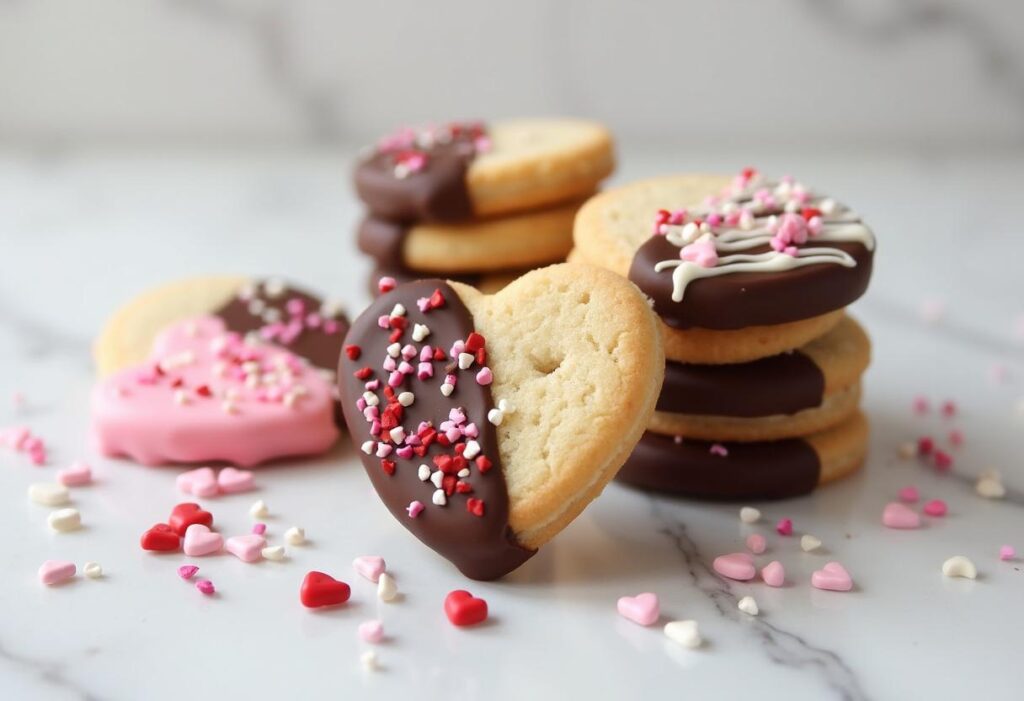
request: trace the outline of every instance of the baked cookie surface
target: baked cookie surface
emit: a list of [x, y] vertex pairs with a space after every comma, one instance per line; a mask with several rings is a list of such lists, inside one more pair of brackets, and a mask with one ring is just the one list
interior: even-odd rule
[[484, 295], [463, 284], [432, 280], [410, 283], [381, 296], [353, 324], [338, 374], [346, 420], [372, 482], [390, 511], [415, 535], [474, 579], [493, 579], [513, 570], [573, 519], [598, 494], [621, 466], [650, 418], [663, 376], [663, 359], [656, 322], [641, 294], [623, 278], [590, 266], [557, 265], [525, 274], [496, 295]]
[[647, 432], [617, 476], [618, 481], [643, 489], [709, 500], [780, 499], [807, 494], [822, 485], [853, 473], [862, 465], [867, 453], [868, 423], [863, 414], [858, 412], [841, 424], [806, 437], [767, 442], [735, 443], [718, 443], [674, 438]]
[[381, 140], [370, 154], [358, 162], [354, 176], [357, 193], [376, 218], [401, 222], [453, 222], [535, 208], [586, 196], [615, 168], [612, 138], [606, 127], [586, 120], [553, 118], [496, 121], [492, 123], [458, 123], [419, 129], [403, 129]]

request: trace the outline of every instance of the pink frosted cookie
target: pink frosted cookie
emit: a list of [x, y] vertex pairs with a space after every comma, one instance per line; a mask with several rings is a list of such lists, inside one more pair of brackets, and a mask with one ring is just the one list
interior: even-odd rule
[[150, 359], [140, 366], [123, 369], [103, 379], [92, 392], [93, 433], [99, 450], [108, 456], [126, 456], [146, 465], [219, 461], [248, 466], [283, 456], [317, 454], [329, 448], [337, 438], [332, 388], [320, 372], [289, 351], [242, 338], [238, 333], [228, 331], [222, 318], [201, 316], [172, 324], [157, 336]]

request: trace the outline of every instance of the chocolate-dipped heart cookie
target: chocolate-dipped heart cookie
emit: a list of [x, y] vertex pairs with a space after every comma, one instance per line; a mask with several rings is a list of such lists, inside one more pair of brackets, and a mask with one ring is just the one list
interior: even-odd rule
[[373, 485], [393, 515], [416, 536], [474, 579], [495, 579], [516, 568], [576, 517], [616, 473], [649, 422], [663, 378], [664, 359], [656, 320], [636, 286], [612, 273], [586, 265], [558, 265], [526, 274], [493, 296], [460, 284], [430, 279], [403, 285], [377, 299], [351, 326], [339, 367], [339, 384], [346, 421]]

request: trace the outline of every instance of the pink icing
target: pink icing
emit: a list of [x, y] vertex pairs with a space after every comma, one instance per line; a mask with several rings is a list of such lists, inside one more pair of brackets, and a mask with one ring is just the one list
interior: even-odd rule
[[[315, 454], [326, 450], [337, 440], [332, 389], [316, 368], [310, 368], [289, 352], [272, 346], [246, 343], [235, 333], [227, 332], [223, 321], [213, 316], [201, 316], [173, 324], [158, 335], [151, 358], [143, 366], [122, 370], [104, 379], [95, 387], [91, 398], [93, 435], [99, 451], [108, 456], [126, 456], [146, 465], [221, 461], [247, 467], [280, 456]], [[246, 378], [258, 374], [268, 383]]]

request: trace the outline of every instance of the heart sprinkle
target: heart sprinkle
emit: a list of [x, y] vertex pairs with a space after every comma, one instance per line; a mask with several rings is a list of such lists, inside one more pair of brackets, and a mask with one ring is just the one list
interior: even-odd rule
[[942, 573], [947, 577], [953, 578], [955, 577], [971, 579], [973, 580], [977, 578], [977, 569], [973, 562], [965, 556], [958, 555], [949, 558], [942, 564]]
[[266, 519], [269, 515], [269, 510], [266, 504], [263, 500], [258, 500], [253, 503], [249, 510], [251, 516], [256, 519]]
[[251, 529], [251, 533], [257, 535], [265, 535], [267, 528], [266, 523], [258, 522], [253, 525]]
[[756, 568], [750, 554], [741, 552], [717, 556], [713, 562], [713, 569], [721, 576], [736, 580], [744, 581], [753, 579], [756, 574]]
[[398, 593], [398, 588], [394, 578], [386, 572], [382, 572], [378, 580], [377, 596], [380, 600], [386, 602], [390, 602], [394, 600]]
[[225, 550], [239, 558], [242, 561], [250, 563], [259, 561], [262, 557], [262, 551], [266, 544], [266, 539], [261, 536], [253, 534], [237, 536], [230, 537], [223, 543]]
[[184, 493], [205, 498], [217, 495], [219, 491], [215, 471], [209, 467], [201, 467], [180, 474], [176, 479], [176, 486]]
[[379, 556], [359, 556], [353, 562], [353, 566], [357, 573], [363, 577], [375, 583], [379, 581], [380, 576], [386, 571], [386, 564], [384, 559]]
[[199, 570], [199, 567], [191, 564], [184, 565], [181, 565], [177, 570], [178, 575], [183, 579], [188, 580], [192, 578]]
[[948, 510], [946, 502], [940, 499], [936, 499], [925, 503], [922, 509], [925, 514], [930, 516], [937, 517], [945, 516]]
[[269, 546], [262, 549], [261, 554], [264, 559], [275, 561], [282, 561], [285, 557], [286, 554], [284, 546], [279, 545]]
[[303, 580], [300, 590], [300, 602], [309, 609], [342, 604], [349, 600], [351, 592], [349, 585], [343, 581], [337, 580], [327, 574], [316, 571], [309, 571]]
[[380, 665], [378, 657], [375, 651], [370, 650], [363, 653], [360, 657], [361, 664], [364, 670], [368, 672], [374, 672], [380, 670]]
[[488, 616], [488, 603], [483, 599], [475, 597], [469, 592], [464, 590], [454, 590], [447, 595], [444, 602], [444, 611], [449, 620], [453, 625], [461, 627], [475, 625], [483, 622]]
[[702, 645], [703, 641], [700, 635], [697, 622], [693, 620], [680, 620], [667, 623], [664, 628], [664, 633], [670, 640], [690, 649], [694, 649], [698, 648]]
[[811, 552], [820, 548], [822, 544], [822, 541], [813, 535], [806, 534], [801, 537], [800, 545], [803, 552]]
[[408, 506], [406, 510], [410, 518], [417, 518], [419, 515], [426, 508], [421, 501], [414, 500]]
[[852, 578], [846, 569], [839, 562], [829, 562], [823, 568], [812, 573], [811, 582], [812, 586], [819, 589], [825, 590], [846, 592], [851, 590], [853, 586]]
[[759, 613], [759, 608], [755, 600], [752, 596], [745, 596], [738, 601], [738, 610], [751, 616], [757, 616]]
[[760, 520], [761, 516], [761, 512], [757, 508], [745, 506], [739, 510], [739, 518], [743, 523], [752, 524]]
[[252, 471], [242, 470], [232, 467], [226, 467], [221, 470], [217, 476], [217, 484], [221, 492], [229, 494], [243, 492], [253, 490], [255, 487], [254, 475]]
[[909, 503], [916, 503], [920, 497], [918, 489], [913, 486], [908, 486], [901, 489], [898, 494], [898, 500]]
[[143, 534], [140, 540], [140, 544], [143, 550], [161, 552], [173, 552], [178, 550], [181, 546], [181, 537], [167, 524], [160, 523], [156, 524]]
[[85, 563], [83, 567], [83, 574], [90, 579], [100, 579], [103, 575], [102, 567], [98, 563], [89, 561]]
[[302, 527], [293, 526], [285, 531], [284, 536], [285, 541], [290, 545], [296, 546], [300, 546], [306, 543], [305, 531]]
[[782, 587], [785, 581], [785, 571], [783, 565], [778, 561], [772, 561], [762, 569], [761, 574], [763, 580], [768, 586], [775, 587]]
[[69, 467], [57, 472], [57, 481], [64, 486], [82, 486], [91, 483], [92, 479], [92, 471], [90, 466], [82, 462], [75, 462]]
[[35, 483], [29, 486], [28, 494], [31, 501], [38, 504], [48, 506], [62, 506], [70, 502], [69, 490], [64, 485], [57, 483]]
[[1001, 477], [998, 472], [992, 471], [987, 471], [978, 478], [975, 487], [976, 493], [983, 498], [994, 499], [1001, 499], [1006, 495], [1006, 490], [1001, 481]]
[[215, 592], [215, 587], [211, 580], [205, 579], [200, 579], [195, 582], [196, 589], [206, 596], [212, 596]]
[[48, 586], [54, 585], [70, 579], [76, 574], [76, 567], [74, 563], [67, 561], [47, 560], [41, 566], [38, 571], [38, 576], [41, 583]]
[[77, 530], [81, 525], [81, 517], [79, 511], [74, 508], [63, 508], [50, 513], [47, 520], [49, 527], [55, 531], [63, 533]]
[[1014, 547], [1010, 545], [1002, 545], [999, 550], [999, 556], [1000, 560], [1007, 561], [1012, 560], [1016, 557], [1016, 553]]
[[185, 554], [191, 557], [196, 557], [213, 554], [219, 552], [224, 544], [223, 538], [220, 534], [212, 532], [209, 527], [200, 523], [195, 523], [187, 527], [183, 541], [183, 549]]
[[920, 527], [920, 516], [906, 505], [900, 502], [891, 502], [883, 509], [882, 522], [886, 527], [894, 529], [915, 529]]
[[168, 520], [168, 524], [179, 536], [184, 536], [189, 527], [194, 524], [199, 524], [208, 528], [212, 528], [213, 522], [213, 517], [211, 513], [202, 509], [198, 504], [192, 503], [182, 503], [174, 507]]
[[765, 552], [766, 548], [766, 540], [763, 535], [754, 533], [748, 536], [746, 540], [746, 547], [754, 554], [761, 554]]
[[793, 523], [791, 519], [787, 518], [783, 518], [778, 521], [776, 525], [776, 530], [779, 535], [788, 536], [793, 534]]
[[660, 604], [657, 595], [649, 592], [639, 594], [635, 596], [625, 596], [618, 599], [617, 608], [620, 615], [633, 622], [643, 626], [648, 626], [656, 623], [660, 615]]
[[361, 640], [373, 644], [380, 643], [383, 639], [384, 635], [382, 623], [378, 620], [369, 620], [362, 623], [358, 627], [358, 634]]

